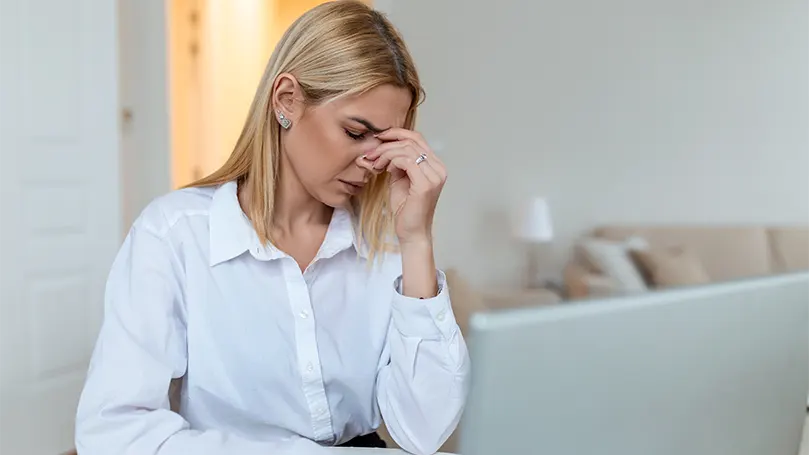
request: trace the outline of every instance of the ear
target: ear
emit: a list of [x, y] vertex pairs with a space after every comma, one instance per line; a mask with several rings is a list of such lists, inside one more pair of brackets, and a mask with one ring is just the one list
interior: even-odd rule
[[286, 117], [294, 122], [302, 115], [303, 95], [300, 85], [295, 77], [288, 73], [281, 73], [276, 78], [273, 85], [273, 94], [272, 105], [273, 111], [271, 115], [276, 118], [278, 110]]

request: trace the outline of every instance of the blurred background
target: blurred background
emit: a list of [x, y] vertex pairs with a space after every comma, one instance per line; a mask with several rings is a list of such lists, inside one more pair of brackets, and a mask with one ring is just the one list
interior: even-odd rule
[[[457, 314], [467, 314], [487, 299], [511, 306], [522, 299], [556, 303], [638, 287], [651, 288], [809, 268], [809, 4], [804, 0], [368, 0], [399, 26], [416, 60], [427, 94], [417, 125], [450, 169], [435, 228], [438, 265], [451, 272]], [[301, 14], [322, 1], [309, 0], [0, 0], [0, 453], [59, 454], [72, 448], [72, 417], [101, 318], [104, 282], [113, 258], [132, 221], [151, 199], [215, 170], [231, 152], [266, 61], [284, 30]], [[637, 249], [661, 253], [638, 259], [628, 253]], [[675, 275], [651, 276], [662, 267]]]

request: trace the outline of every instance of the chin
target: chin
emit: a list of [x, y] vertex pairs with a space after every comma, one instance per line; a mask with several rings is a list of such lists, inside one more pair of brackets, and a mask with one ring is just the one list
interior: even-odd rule
[[334, 193], [336, 194], [330, 194], [322, 198], [318, 198], [322, 203], [330, 207], [335, 208], [349, 208], [351, 204], [351, 196], [347, 194]]

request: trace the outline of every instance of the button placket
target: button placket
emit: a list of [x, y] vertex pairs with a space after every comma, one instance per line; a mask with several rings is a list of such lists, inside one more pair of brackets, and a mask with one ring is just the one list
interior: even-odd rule
[[302, 390], [308, 405], [314, 433], [314, 437], [317, 441], [328, 442], [332, 441], [334, 437], [332, 423], [323, 381], [320, 361], [317, 347], [315, 319], [313, 315], [308, 286], [297, 264], [292, 258], [283, 265], [290, 306], [294, 316], [297, 356], [300, 367], [302, 382]]

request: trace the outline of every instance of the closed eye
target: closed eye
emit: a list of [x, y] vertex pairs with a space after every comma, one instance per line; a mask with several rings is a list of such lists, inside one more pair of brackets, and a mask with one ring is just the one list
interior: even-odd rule
[[344, 130], [347, 136], [354, 140], [359, 141], [363, 140], [368, 132], [358, 133], [354, 133], [347, 129], [346, 129]]

